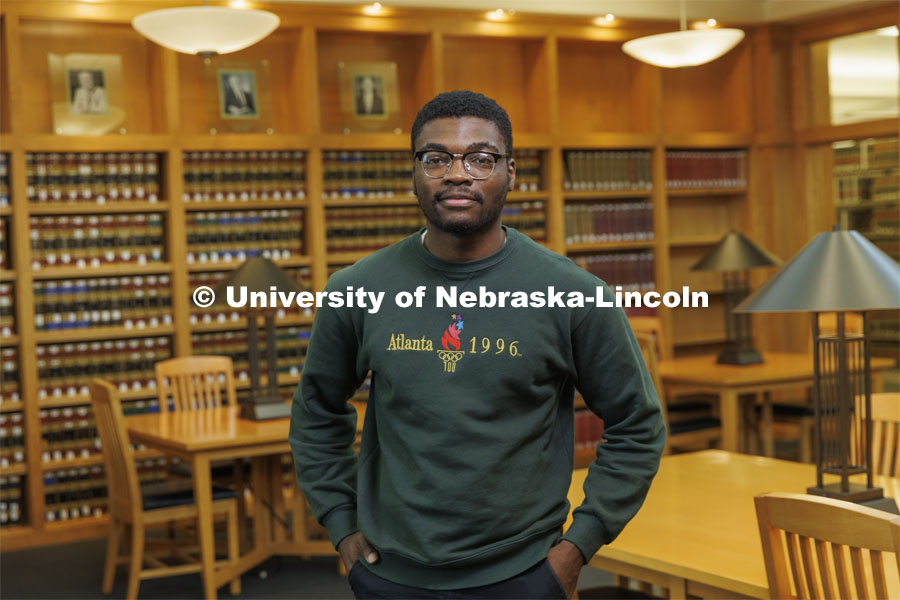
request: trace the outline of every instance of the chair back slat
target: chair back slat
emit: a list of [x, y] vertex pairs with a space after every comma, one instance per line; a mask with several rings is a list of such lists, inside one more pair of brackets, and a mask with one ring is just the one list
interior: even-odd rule
[[656, 351], [658, 356], [665, 360], [672, 359], [671, 349], [667, 342], [660, 317], [644, 316], [628, 317], [630, 325], [635, 333], [642, 333], [649, 334], [653, 340]]
[[[232, 359], [226, 356], [187, 356], [161, 361], [155, 365], [158, 398], [161, 412], [169, 411], [169, 397], [171, 394], [173, 410], [179, 411], [200, 410], [221, 406], [225, 404], [234, 405], [237, 401]], [[223, 401], [223, 387], [225, 392]]]
[[840, 545], [832, 544], [832, 552], [835, 565], [835, 569], [840, 598], [850, 598], [850, 588], [849, 586], [850, 578], [846, 562], [844, 558], [844, 552], [846, 548]]
[[873, 473], [895, 477], [900, 475], [900, 393], [896, 392], [889, 393], [876, 393], [871, 395], [871, 410], [873, 426], [872, 447]]
[[109, 510], [113, 516], [133, 522], [140, 520], [141, 496], [139, 482], [134, 460], [134, 455], [126, 429], [120, 400], [116, 388], [106, 380], [94, 379], [89, 387], [97, 428], [100, 435], [107, 478]]
[[803, 536], [798, 536], [798, 540], [802, 564], [802, 570], [805, 577], [806, 587], [811, 598], [820, 598], [822, 594], [817, 587], [817, 583], [815, 576], [817, 571], [816, 566], [815, 556], [811, 556], [811, 545], [812, 541], [809, 537]]
[[798, 494], [768, 493], [755, 497], [757, 515], [771, 597], [786, 598], [882, 598], [887, 596], [888, 578], [900, 584], [900, 517], [886, 512], [834, 499]]
[[822, 590], [821, 595], [828, 600], [834, 599], [838, 597], [834, 587], [834, 582], [833, 571], [828, 559], [827, 546], [826, 542], [819, 540], [814, 540], [816, 555], [816, 561], [819, 567], [819, 582]]

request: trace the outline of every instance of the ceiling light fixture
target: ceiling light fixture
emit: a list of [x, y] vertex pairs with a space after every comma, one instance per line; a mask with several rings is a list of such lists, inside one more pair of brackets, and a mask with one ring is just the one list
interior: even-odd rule
[[501, 8], [497, 8], [496, 10], [488, 12], [486, 15], [487, 20], [498, 21], [503, 20], [506, 16], [505, 10]]
[[680, 31], [654, 35], [634, 39], [623, 44], [622, 48], [625, 53], [643, 62], [656, 66], [667, 68], [674, 68], [695, 66], [711, 62], [728, 52], [744, 38], [743, 30], [730, 28], [699, 30], [687, 30], [685, 0], [680, 0]]
[[364, 13], [371, 16], [379, 15], [382, 10], [382, 4], [379, 2], [374, 2], [373, 4], [365, 6], [363, 9]]
[[160, 45], [181, 53], [211, 56], [234, 52], [255, 44], [270, 34], [278, 27], [280, 20], [278, 16], [268, 11], [227, 7], [204, 6], [158, 9], [136, 16], [132, 21], [132, 26], [142, 35]]
[[717, 26], [717, 20], [713, 18], [709, 18], [711, 19], [707, 19], [706, 24], [708, 27], [713, 28]]

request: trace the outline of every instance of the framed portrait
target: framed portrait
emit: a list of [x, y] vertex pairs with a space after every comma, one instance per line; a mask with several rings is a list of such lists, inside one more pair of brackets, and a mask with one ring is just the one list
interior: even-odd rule
[[51, 82], [51, 96], [53, 128], [56, 134], [71, 135], [97, 135], [113, 132], [124, 133], [125, 112], [124, 107], [121, 56], [108, 54], [71, 54], [61, 55], [49, 53], [48, 60]]
[[204, 72], [209, 133], [243, 132], [248, 133], [273, 133], [271, 114], [271, 100], [269, 84], [269, 65], [267, 60], [238, 60], [216, 57], [204, 58]]
[[338, 62], [338, 80], [343, 133], [366, 132], [400, 132], [402, 128], [399, 109], [397, 81], [397, 63], [358, 63]]

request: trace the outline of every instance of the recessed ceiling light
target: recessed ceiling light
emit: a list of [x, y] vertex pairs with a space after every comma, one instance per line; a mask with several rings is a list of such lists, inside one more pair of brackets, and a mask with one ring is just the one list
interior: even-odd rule
[[609, 13], [604, 16], [599, 16], [594, 19], [593, 23], [598, 26], [607, 26], [611, 24], [615, 21], [615, 16], [611, 13]]
[[711, 18], [706, 21], [707, 26], [712, 28], [717, 26], [717, 22], [715, 18]]
[[248, 4], [246, 0], [230, 0], [229, 5], [233, 8], [243, 9], [248, 7]]
[[488, 12], [485, 17], [490, 20], [497, 21], [504, 19], [506, 16], [506, 12], [501, 8], [497, 8], [496, 10]]
[[377, 15], [381, 13], [382, 8], [382, 4], [379, 2], [374, 2], [373, 4], [365, 6], [363, 9], [363, 12], [368, 15]]

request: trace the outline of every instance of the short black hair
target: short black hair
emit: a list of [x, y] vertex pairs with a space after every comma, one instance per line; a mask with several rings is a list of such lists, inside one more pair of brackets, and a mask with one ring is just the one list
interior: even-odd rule
[[466, 90], [456, 90], [439, 94], [423, 106], [418, 113], [413, 123], [411, 133], [411, 151], [416, 152], [415, 141], [425, 124], [436, 119], [444, 118], [477, 117], [494, 123], [502, 137], [506, 147], [505, 153], [513, 154], [512, 129], [508, 114], [496, 101], [482, 94]]

